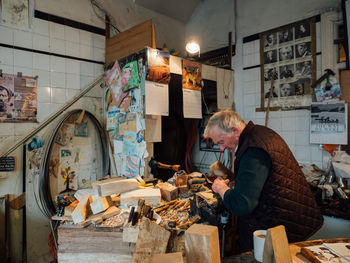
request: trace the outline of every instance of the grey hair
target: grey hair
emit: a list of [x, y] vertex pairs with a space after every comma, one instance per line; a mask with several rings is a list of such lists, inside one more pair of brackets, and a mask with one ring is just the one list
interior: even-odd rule
[[212, 116], [210, 118], [206, 126], [204, 133], [204, 137], [209, 137], [209, 133], [211, 129], [215, 126], [217, 126], [225, 133], [230, 133], [232, 127], [235, 127], [241, 130], [244, 124], [244, 122], [240, 116], [235, 111], [231, 110], [224, 110], [217, 112]]

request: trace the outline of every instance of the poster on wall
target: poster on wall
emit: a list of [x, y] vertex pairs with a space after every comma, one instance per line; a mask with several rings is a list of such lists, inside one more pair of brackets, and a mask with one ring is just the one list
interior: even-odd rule
[[12, 26], [25, 28], [29, 28], [30, 22], [29, 24], [31, 12], [30, 13], [31, 6], [29, 5], [33, 5], [33, 1], [31, 0], [2, 0], [1, 3], [1, 13], [2, 23], [7, 24], [5, 25]]
[[[261, 60], [263, 65], [261, 68], [261, 73], [263, 77], [261, 83], [261, 95], [263, 98], [261, 108], [265, 108], [271, 91], [272, 93], [270, 105], [273, 107], [281, 107], [286, 109], [291, 108], [295, 108], [309, 106], [312, 101], [312, 91], [310, 87], [311, 81], [315, 79], [315, 35], [315, 23], [306, 20], [296, 24], [282, 27], [260, 35]], [[272, 79], [274, 83], [272, 90], [271, 89]]]
[[170, 59], [170, 55], [168, 52], [164, 52], [157, 49], [149, 48], [147, 48], [147, 71], [146, 80], [165, 84], [169, 84], [170, 80], [170, 67], [169, 63]]
[[0, 121], [7, 122], [36, 122], [37, 118], [37, 79], [30, 77], [19, 77], [15, 75], [11, 74], [5, 74], [4, 72], [0, 78]]
[[182, 73], [183, 81], [183, 89], [188, 89], [201, 91], [202, 87], [202, 68], [201, 63], [191, 61], [183, 59], [183, 70], [182, 68], [183, 74]]
[[325, 144], [338, 144], [347, 145], [347, 104], [344, 103], [344, 101], [338, 101], [336, 102], [332, 102], [312, 103], [311, 108], [310, 135], [310, 143]]

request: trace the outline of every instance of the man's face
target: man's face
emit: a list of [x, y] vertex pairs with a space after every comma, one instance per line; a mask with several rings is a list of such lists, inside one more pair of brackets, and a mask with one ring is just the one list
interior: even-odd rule
[[226, 149], [230, 149], [235, 150], [238, 144], [239, 137], [239, 133], [237, 128], [232, 128], [230, 133], [224, 133], [217, 125], [213, 127], [212, 127], [209, 132], [209, 136], [213, 141], [213, 142], [219, 146], [220, 150], [220, 151], [224, 151]]
[[280, 88], [281, 96], [284, 97], [289, 95], [289, 90], [290, 92], [289, 88], [289, 85], [287, 84], [283, 84]]
[[5, 111], [7, 107], [8, 103], [8, 98], [9, 100], [8, 94], [6, 90], [0, 90], [0, 111]]
[[280, 49], [280, 54], [281, 58], [279, 59], [283, 60], [290, 59], [292, 58], [292, 51], [291, 47], [284, 47]]
[[298, 52], [301, 56], [302, 55], [304, 54], [306, 49], [305, 44], [300, 44], [297, 46]]

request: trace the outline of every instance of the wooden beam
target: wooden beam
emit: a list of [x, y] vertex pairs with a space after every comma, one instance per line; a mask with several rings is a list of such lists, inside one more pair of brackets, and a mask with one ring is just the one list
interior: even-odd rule
[[92, 198], [90, 194], [89, 197], [85, 198], [79, 202], [79, 203], [72, 213], [72, 218], [74, 223], [77, 224], [85, 221], [87, 217], [91, 214], [90, 203], [92, 202]]
[[140, 229], [133, 256], [132, 263], [152, 263], [152, 255], [161, 253], [165, 253], [170, 235], [170, 232], [164, 229], [164, 228], [153, 222], [149, 218], [143, 217], [140, 225]]
[[112, 181], [112, 179], [104, 181], [95, 182], [94, 187], [97, 189], [99, 196], [109, 196], [115, 194], [127, 192], [133, 190], [138, 189], [138, 183], [136, 179], [126, 179], [114, 178]]
[[139, 51], [143, 49], [147, 46], [151, 47], [152, 45], [153, 30], [152, 29], [152, 20], [150, 19], [140, 24], [135, 26], [112, 37], [113, 38], [106, 39], [106, 59], [105, 57], [106, 64], [113, 63], [114, 61], [127, 56], [131, 54]]
[[193, 224], [185, 233], [185, 242], [186, 250], [187, 262], [196, 263], [220, 263], [220, 251], [218, 229], [216, 226], [205, 225], [199, 224]]
[[136, 206], [138, 203], [139, 198], [143, 197], [145, 200], [145, 202], [150, 204], [154, 206], [160, 204], [161, 198], [161, 196], [160, 189], [148, 188], [145, 189], [140, 189], [123, 193], [121, 195], [120, 201], [121, 205], [132, 206]]
[[273, 228], [268, 229], [265, 241], [264, 247], [263, 258], [263, 262], [270, 263], [276, 262], [277, 263], [292, 263], [292, 258], [290, 252], [288, 241], [286, 233], [285, 228], [282, 224]]
[[93, 201], [90, 205], [91, 209], [93, 213], [93, 214], [97, 214], [104, 211], [109, 208], [112, 202], [110, 196], [105, 196], [107, 197], [99, 198]]
[[177, 198], [178, 196], [178, 191], [177, 187], [174, 186], [168, 183], [159, 183], [155, 186], [158, 187], [160, 189], [161, 195], [162, 198], [167, 201], [171, 201]]

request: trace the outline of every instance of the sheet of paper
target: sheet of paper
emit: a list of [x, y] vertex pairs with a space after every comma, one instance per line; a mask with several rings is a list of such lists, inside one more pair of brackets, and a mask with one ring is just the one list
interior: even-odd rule
[[335, 102], [312, 103], [311, 106], [310, 136], [310, 143], [325, 144], [340, 144], [344, 145], [347, 144], [347, 112], [348, 108], [344, 101], [339, 101]]
[[148, 115], [155, 115], [168, 116], [169, 114], [169, 94], [168, 96], [169, 90], [168, 85], [154, 82], [146, 81], [145, 86], [145, 113]]
[[118, 140], [114, 140], [114, 154], [118, 154], [123, 152], [123, 141]]
[[202, 92], [197, 90], [183, 89], [183, 106], [184, 118], [190, 118], [201, 119], [202, 117], [201, 93]]
[[141, 142], [136, 144], [136, 155], [140, 158], [144, 158], [142, 157], [147, 158], [143, 156], [147, 153], [148, 156], [147, 150], [146, 152], [146, 142], [144, 141]]

